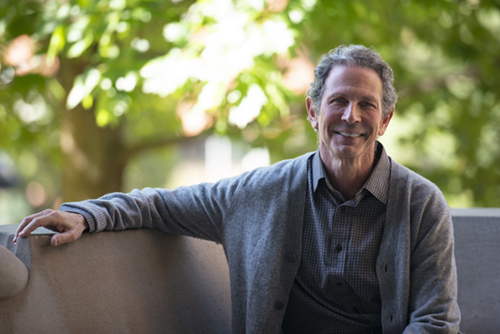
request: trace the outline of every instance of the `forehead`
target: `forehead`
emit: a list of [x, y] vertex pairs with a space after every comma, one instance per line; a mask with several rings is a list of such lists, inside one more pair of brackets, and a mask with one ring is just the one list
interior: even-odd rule
[[382, 82], [379, 76], [374, 70], [367, 68], [355, 66], [335, 66], [330, 71], [325, 81], [325, 85], [323, 93], [323, 97], [327, 97], [333, 94], [360, 94], [380, 99], [382, 98], [382, 91], [383, 89]]

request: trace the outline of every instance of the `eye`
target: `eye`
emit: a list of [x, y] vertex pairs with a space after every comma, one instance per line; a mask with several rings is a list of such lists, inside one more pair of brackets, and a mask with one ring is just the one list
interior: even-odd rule
[[366, 107], [375, 108], [375, 107], [372, 103], [368, 102], [361, 102], [360, 104], [361, 106]]
[[335, 97], [337, 98], [332, 98], [330, 101], [330, 103], [342, 103], [346, 100], [344, 98], [340, 97]]

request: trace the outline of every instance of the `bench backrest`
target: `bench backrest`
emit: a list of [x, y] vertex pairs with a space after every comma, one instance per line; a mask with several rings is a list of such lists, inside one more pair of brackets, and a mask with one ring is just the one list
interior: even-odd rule
[[[68, 332], [75, 333], [231, 333], [229, 274], [222, 246], [213, 243], [185, 237], [174, 236], [151, 230], [132, 230], [118, 233], [107, 232], [94, 235], [84, 235], [78, 242], [54, 248], [50, 246], [50, 235], [41, 233], [30, 237], [31, 251], [31, 269], [26, 289], [12, 298], [0, 300], [0, 333]], [[455, 249], [458, 277], [458, 298], [462, 316], [461, 330], [466, 333], [497, 333], [500, 327], [500, 209], [452, 209], [455, 238]]]

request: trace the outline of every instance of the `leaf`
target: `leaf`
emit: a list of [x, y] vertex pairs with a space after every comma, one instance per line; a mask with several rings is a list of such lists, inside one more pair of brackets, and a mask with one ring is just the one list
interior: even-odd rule
[[67, 103], [67, 108], [72, 109], [78, 105], [82, 100], [88, 96], [97, 85], [101, 79], [101, 75], [98, 69], [92, 68], [83, 75], [78, 76], [75, 80], [73, 87], [70, 92], [68, 96]]
[[65, 30], [64, 26], [61, 25], [56, 28], [52, 34], [49, 44], [48, 50], [47, 53], [47, 60], [50, 62], [54, 61], [55, 58], [64, 47], [65, 45]]
[[93, 32], [89, 31], [84, 35], [86, 36], [82, 39], [74, 43], [69, 49], [67, 53], [67, 57], [71, 59], [72, 58], [76, 58], [82, 55], [82, 54], [92, 43], [94, 39]]

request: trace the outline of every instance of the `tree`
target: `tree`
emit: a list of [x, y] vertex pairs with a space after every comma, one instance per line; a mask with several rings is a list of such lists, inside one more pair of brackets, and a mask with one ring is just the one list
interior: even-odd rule
[[[500, 156], [498, 125], [500, 121], [499, 80], [494, 72], [500, 62], [498, 37], [500, 14], [498, 1], [413, 1], [409, 0], [378, 2], [358, 0], [346, 1], [309, 0], [227, 1], [218, 0], [180, 1], [87, 0], [73, 1], [22, 1], [18, 3], [4, 0], [0, 7], [0, 40], [3, 44], [0, 98], [0, 139], [2, 147], [18, 161], [20, 167], [37, 165], [37, 175], [53, 181], [60, 169], [64, 176], [60, 184], [64, 200], [82, 199], [121, 189], [123, 170], [132, 157], [148, 149], [177, 143], [214, 132], [240, 138], [258, 146], [267, 145], [274, 161], [295, 156], [315, 147], [315, 135], [306, 122], [303, 95], [318, 56], [338, 45], [356, 43], [375, 46], [393, 68], [400, 97], [389, 132], [382, 140], [396, 159], [434, 181], [454, 205], [496, 206], [499, 200]], [[19, 53], [9, 56], [11, 51], [25, 49], [25, 56]], [[16, 43], [24, 43], [24, 49], [15, 48]]]
[[[40, 148], [40, 156], [52, 151], [52, 164], [62, 161], [62, 195], [65, 201], [90, 198], [121, 189], [124, 168], [134, 155], [146, 149], [175, 144], [211, 132], [227, 133], [231, 124], [242, 129], [257, 116], [259, 122], [266, 125], [276, 118], [289, 116], [285, 95], [290, 95], [280, 82], [280, 71], [271, 59], [278, 53], [284, 54], [294, 41], [290, 31], [278, 12], [283, 9], [242, 1], [235, 5], [226, 1], [174, 2], [115, 0], [111, 1], [25, 1], [18, 3], [7, 2], [2, 11], [4, 32], [1, 39], [9, 44], [3, 50], [2, 126], [5, 131], [4, 144], [13, 156], [31, 146]], [[148, 121], [137, 121], [138, 115], [159, 121], [148, 132], [139, 127]]]

